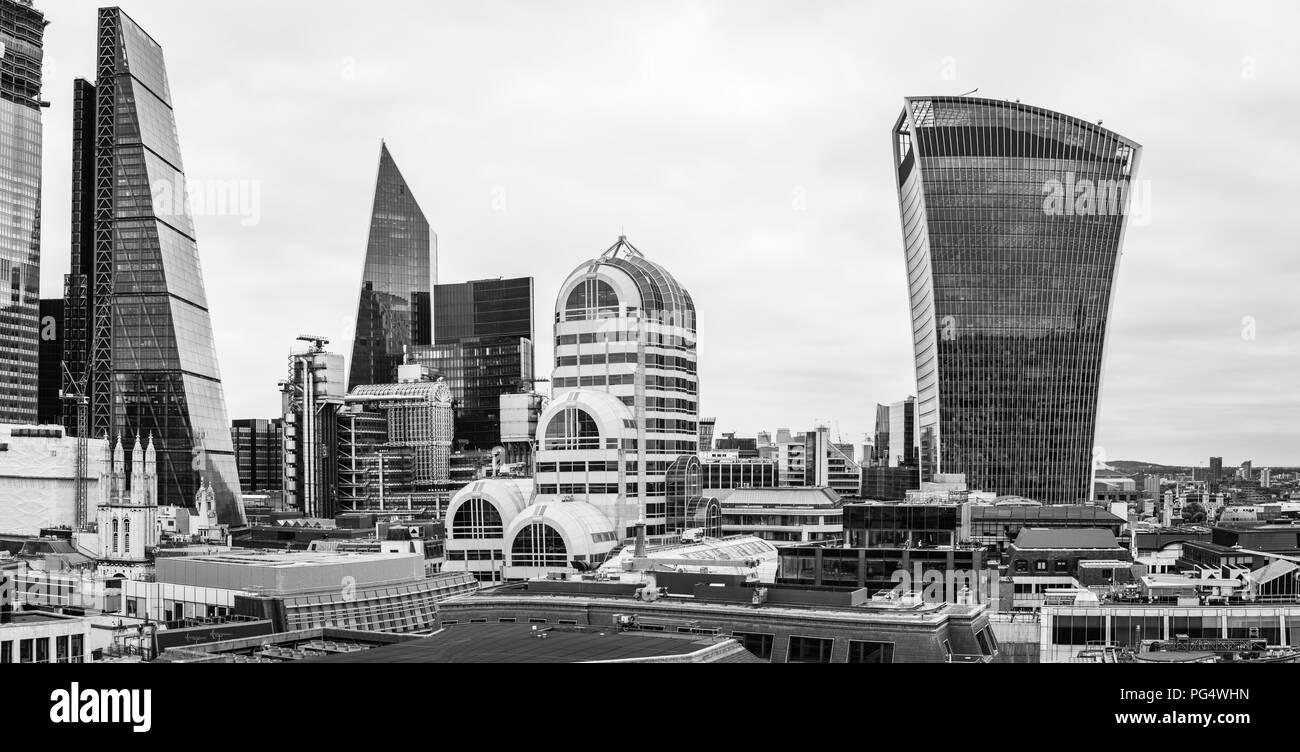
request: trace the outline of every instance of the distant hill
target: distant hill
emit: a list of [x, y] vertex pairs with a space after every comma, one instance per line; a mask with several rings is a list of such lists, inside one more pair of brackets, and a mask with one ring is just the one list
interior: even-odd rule
[[1106, 463], [1108, 467], [1125, 474], [1169, 474], [1190, 473], [1195, 469], [1191, 466], [1171, 466], [1141, 461], [1117, 460]]

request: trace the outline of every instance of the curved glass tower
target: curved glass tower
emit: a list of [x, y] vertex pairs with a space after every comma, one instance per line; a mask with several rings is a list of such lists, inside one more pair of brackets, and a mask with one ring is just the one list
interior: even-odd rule
[[430, 293], [436, 278], [436, 237], [386, 146], [382, 145], [349, 371], [348, 389], [366, 385], [393, 383], [406, 346], [432, 344]]
[[909, 97], [892, 133], [909, 284], [918, 396], [916, 408], [923, 478], [964, 472], [969, 488], [1027, 497], [1047, 504], [1080, 503], [1091, 497], [1093, 441], [1107, 320], [1140, 145], [1101, 127], [1066, 115], [1018, 103], [966, 97]]

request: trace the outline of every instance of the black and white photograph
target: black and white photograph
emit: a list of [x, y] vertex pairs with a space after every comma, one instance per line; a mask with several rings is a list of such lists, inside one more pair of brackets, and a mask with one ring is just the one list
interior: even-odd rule
[[[347, 712], [374, 723], [422, 717], [426, 690], [481, 718], [517, 684], [567, 664], [875, 664], [865, 685], [900, 696], [960, 686], [947, 672], [982, 671], [990, 710], [1002, 692], [1041, 682], [1021, 703], [1069, 702], [1054, 711], [1099, 734], [1265, 730], [1284, 721], [1284, 685], [1242, 664], [1300, 664], [1300, 242], [1293, 222], [1300, 194], [1300, 6], [1279, 0], [1051, 4], [1018, 0], [947, 0], [908, 4], [846, 0], [120, 0], [0, 0], [0, 320], [0, 680], [31, 709], [5, 724], [55, 743], [70, 733], [241, 736], [238, 708], [259, 716], [273, 686], [281, 721]], [[639, 723], [676, 725], [670, 706], [720, 692], [631, 668], [562, 685], [565, 713], [607, 702], [595, 682], [626, 686]], [[363, 710], [400, 685], [414, 693], [383, 713]]]

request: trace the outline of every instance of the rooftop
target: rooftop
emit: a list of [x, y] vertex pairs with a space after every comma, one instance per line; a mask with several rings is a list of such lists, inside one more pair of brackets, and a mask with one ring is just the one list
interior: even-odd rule
[[825, 506], [839, 506], [842, 502], [840, 494], [829, 487], [811, 487], [800, 487], [743, 488], [724, 490], [715, 494], [721, 504], [728, 507]]
[[525, 624], [464, 624], [445, 628], [426, 638], [363, 651], [311, 658], [303, 662], [324, 663], [568, 663], [616, 661], [633, 662], [664, 660], [699, 662], [762, 662], [732, 640], [694, 635], [649, 634], [620, 632], [614, 629], [543, 627]]
[[1087, 528], [1075, 529], [1050, 529], [1026, 528], [1021, 530], [1014, 543], [1015, 547], [1020, 550], [1035, 549], [1114, 549], [1120, 547], [1114, 534], [1108, 529]]

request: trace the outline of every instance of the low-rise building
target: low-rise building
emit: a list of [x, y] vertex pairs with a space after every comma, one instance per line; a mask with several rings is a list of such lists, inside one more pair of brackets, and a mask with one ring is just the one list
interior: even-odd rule
[[484, 624], [567, 625], [615, 629], [627, 627], [659, 633], [704, 634], [732, 637], [762, 661], [840, 663], [989, 662], [999, 650], [984, 606], [872, 600], [865, 590], [823, 589], [772, 585], [758, 587], [741, 581], [687, 584], [688, 579], [663, 580], [663, 588], [639, 582], [536, 581], [498, 586], [440, 604], [440, 623], [444, 626]]
[[158, 558], [154, 582], [130, 580], [123, 583], [123, 616], [144, 617], [176, 627], [193, 620], [241, 615], [276, 619], [289, 629], [331, 625], [379, 631], [411, 632], [432, 627], [436, 601], [475, 588], [473, 579], [455, 573], [427, 578], [424, 555], [415, 553], [255, 552], [233, 552], [216, 555]]
[[829, 487], [806, 486], [802, 487], [751, 488], [734, 489], [718, 493], [724, 535], [752, 535], [770, 541], [788, 543], [804, 543], [843, 539], [842, 501], [840, 495]]
[[1104, 529], [1077, 529], [1057, 530], [1032, 528], [1021, 530], [1008, 552], [1008, 572], [1017, 575], [1046, 575], [1079, 577], [1080, 562], [1090, 560], [1124, 561], [1131, 563], [1131, 555], [1129, 550], [1119, 545], [1113, 533]]

